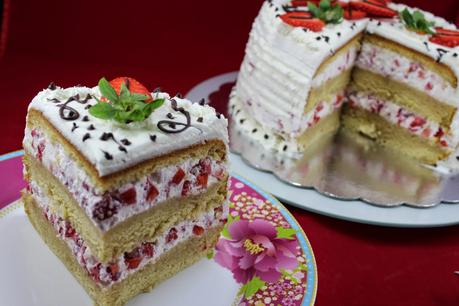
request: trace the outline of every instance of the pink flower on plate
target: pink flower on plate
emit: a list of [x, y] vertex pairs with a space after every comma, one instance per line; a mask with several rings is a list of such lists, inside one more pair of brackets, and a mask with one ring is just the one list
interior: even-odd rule
[[284, 238], [278, 238], [276, 228], [268, 221], [258, 219], [254, 221], [238, 220], [229, 224], [228, 229], [231, 239], [226, 239], [222, 238], [217, 242], [215, 259], [220, 265], [232, 271], [235, 280], [239, 283], [245, 284], [255, 276], [266, 282], [277, 282], [281, 276], [281, 270], [285, 269], [288, 270], [295, 269], [298, 265], [295, 254], [297, 244], [295, 240], [291, 240]]

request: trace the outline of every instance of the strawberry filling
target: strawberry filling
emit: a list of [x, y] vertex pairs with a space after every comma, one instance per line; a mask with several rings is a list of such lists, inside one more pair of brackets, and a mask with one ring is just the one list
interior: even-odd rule
[[64, 240], [81, 266], [86, 270], [88, 274], [99, 286], [106, 287], [120, 281], [129, 275], [141, 269], [146, 265], [154, 262], [163, 254], [178, 244], [191, 238], [204, 235], [206, 231], [214, 227], [223, 225], [227, 220], [228, 208], [226, 204], [217, 207], [203, 214], [199, 217], [193, 220], [183, 221], [157, 237], [155, 241], [147, 241], [142, 243], [137, 247], [106, 264], [99, 262], [92, 254], [85, 242], [68, 221], [53, 213], [45, 203], [51, 202], [44, 194], [42, 190], [34, 182], [30, 182], [30, 186], [34, 198], [43, 211], [44, 217], [50, 222], [60, 239]]

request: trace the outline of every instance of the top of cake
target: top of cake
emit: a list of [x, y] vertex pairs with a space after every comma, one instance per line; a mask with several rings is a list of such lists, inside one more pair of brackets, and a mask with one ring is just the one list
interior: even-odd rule
[[90, 109], [98, 103], [111, 102], [101, 96], [99, 87], [90, 88], [86, 87], [79, 87], [61, 88], [52, 84], [37, 95], [29, 105], [29, 110], [36, 110], [42, 113], [45, 118], [93, 165], [101, 177], [126, 169], [144, 161], [209, 140], [220, 140], [228, 144], [227, 120], [214, 109], [202, 102], [195, 103], [177, 96], [171, 98], [167, 93], [155, 92], [151, 94], [153, 100], [161, 102], [159, 107], [140, 120], [120, 122], [112, 119], [103, 119], [97, 118], [91, 114]]
[[[313, 1], [305, 1], [267, 0], [264, 5], [258, 18], [266, 21], [262, 24], [271, 24], [269, 29], [264, 28], [263, 35], [265, 40], [270, 41], [281, 34], [282, 39], [276, 38], [280, 43], [277, 47], [293, 57], [307, 63], [311, 66], [310, 72], [305, 73], [311, 77], [323, 61], [363, 30], [387, 38], [430, 57], [436, 61], [450, 67], [456, 76], [459, 76], [459, 32], [456, 26], [428, 12], [401, 4], [397, 4], [384, 0], [376, 0]], [[320, 9], [323, 2], [327, 2], [331, 8], [316, 12], [311, 10], [311, 4]], [[332, 16], [336, 13], [332, 10], [335, 5], [343, 8], [340, 19], [339, 13], [336, 17], [323, 17], [328, 14]], [[409, 12], [410, 16], [403, 15], [404, 9]], [[298, 48], [298, 44], [306, 48]], [[290, 44], [295, 42], [295, 48]]]

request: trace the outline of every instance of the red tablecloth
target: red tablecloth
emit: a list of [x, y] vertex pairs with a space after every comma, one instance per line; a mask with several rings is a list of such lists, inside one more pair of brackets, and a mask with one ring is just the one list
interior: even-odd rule
[[[168, 91], [184, 93], [197, 83], [214, 75], [238, 69], [243, 56], [244, 48], [252, 22], [261, 4], [261, 0], [208, 1], [150, 1], [146, 0], [128, 1], [68, 1], [52, 0], [34, 1], [16, 0], [11, 2], [11, 14], [6, 55], [0, 62], [1, 131], [0, 154], [20, 148], [27, 105], [32, 97], [52, 80], [63, 86], [82, 84], [93, 86], [102, 75], [109, 77], [128, 75], [136, 77], [152, 88], [159, 86]], [[369, 226], [340, 221], [291, 208], [310, 239], [317, 259], [319, 275], [318, 305], [459, 305], [459, 277], [451, 273], [459, 268], [459, 227], [436, 229], [397, 229]], [[458, 0], [438, 1], [414, 1], [405, 1], [430, 10], [451, 20], [456, 20], [459, 4]]]

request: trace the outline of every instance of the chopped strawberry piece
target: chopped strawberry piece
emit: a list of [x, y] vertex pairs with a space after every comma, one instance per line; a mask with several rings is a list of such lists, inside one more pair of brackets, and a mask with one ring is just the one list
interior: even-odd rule
[[66, 238], [70, 238], [75, 237], [73, 236], [77, 233], [76, 232], [72, 226], [68, 223], [66, 225], [65, 236]]
[[218, 219], [222, 216], [223, 212], [223, 207], [219, 206], [219, 207], [214, 208], [214, 217]]
[[440, 143], [443, 147], [448, 147], [448, 143], [444, 140], [441, 140]]
[[43, 153], [45, 149], [45, 146], [44, 142], [40, 142], [42, 143], [39, 143], [37, 150], [37, 159], [41, 162], [43, 157]]
[[432, 132], [430, 128], [425, 128], [422, 133], [422, 136], [426, 138], [429, 138]]
[[189, 193], [191, 189], [191, 187], [192, 185], [190, 181], [186, 180], [183, 185], [181, 195], [183, 196], [187, 196]]
[[199, 236], [201, 236], [204, 232], [204, 228], [200, 226], [195, 225], [193, 228], [193, 234]]
[[142, 259], [138, 248], [131, 252], [127, 253], [124, 254], [125, 263], [129, 269], [134, 269], [138, 267]]
[[152, 202], [159, 194], [159, 192], [155, 186], [151, 184], [150, 185], [147, 195], [147, 198], [146, 198], [148, 202]]
[[115, 90], [118, 95], [120, 94], [121, 86], [124, 83], [131, 93], [134, 93], [146, 95], [148, 97], [145, 101], [145, 102], [149, 102], [153, 101], [151, 94], [147, 88], [135, 79], [128, 77], [119, 77], [110, 81], [110, 83]]
[[441, 138], [443, 135], [444, 137], [444, 132], [442, 128], [439, 128], [435, 135], [434, 136], [434, 137]]
[[205, 188], [207, 187], [208, 179], [208, 174], [201, 174], [197, 176], [197, 185], [201, 187], [201, 188]]
[[185, 176], [185, 172], [180, 168], [179, 168], [172, 179], [171, 182], [172, 183], [176, 185], [177, 185], [182, 181]]
[[100, 280], [100, 271], [101, 265], [100, 263], [95, 266], [91, 268], [90, 268], [89, 272], [91, 277], [97, 282], [101, 281]]
[[111, 200], [109, 196], [105, 196], [104, 199], [97, 203], [96, 204], [93, 213], [93, 217], [100, 221], [102, 221], [112, 217], [113, 215], [117, 213], [117, 208]]
[[126, 204], [131, 205], [136, 203], [136, 191], [135, 187], [131, 187], [131, 188], [127, 190], [120, 194], [120, 198], [122, 202]]
[[425, 85], [425, 89], [429, 91], [433, 89], [433, 86], [431, 82], [429, 82]]
[[167, 235], [166, 238], [166, 243], [169, 243], [177, 239], [178, 239], [177, 231], [176, 228], [171, 228], [171, 229]]
[[361, 11], [366, 12], [369, 16], [374, 17], [383, 17], [392, 18], [398, 15], [398, 12], [394, 10], [387, 7], [387, 3], [385, 1], [371, 0], [364, 0], [360, 1], [354, 1], [350, 2], [350, 6], [355, 9]]
[[211, 162], [210, 158], [204, 158], [206, 159], [201, 159], [199, 162], [199, 164], [201, 168], [200, 173], [203, 174], [207, 174], [207, 175], [211, 173], [212, 169], [211, 168]]
[[147, 243], [143, 243], [142, 246], [142, 251], [145, 256], [145, 257], [149, 258], [153, 257], [154, 254], [153, 243], [149, 243], [149, 242]]
[[414, 128], [414, 127], [418, 127], [423, 126], [426, 122], [427, 121], [423, 118], [419, 117], [415, 117], [415, 119], [411, 122], [410, 126]]
[[117, 281], [119, 279], [120, 275], [119, 271], [119, 267], [117, 263], [112, 263], [114, 264], [110, 264], [106, 269], [107, 273], [111, 275], [112, 282], [113, 281]]
[[280, 16], [281, 20], [294, 27], [299, 27], [306, 28], [312, 31], [316, 32], [320, 32], [326, 24], [322, 20], [313, 17], [311, 13], [307, 12], [290, 12]]

